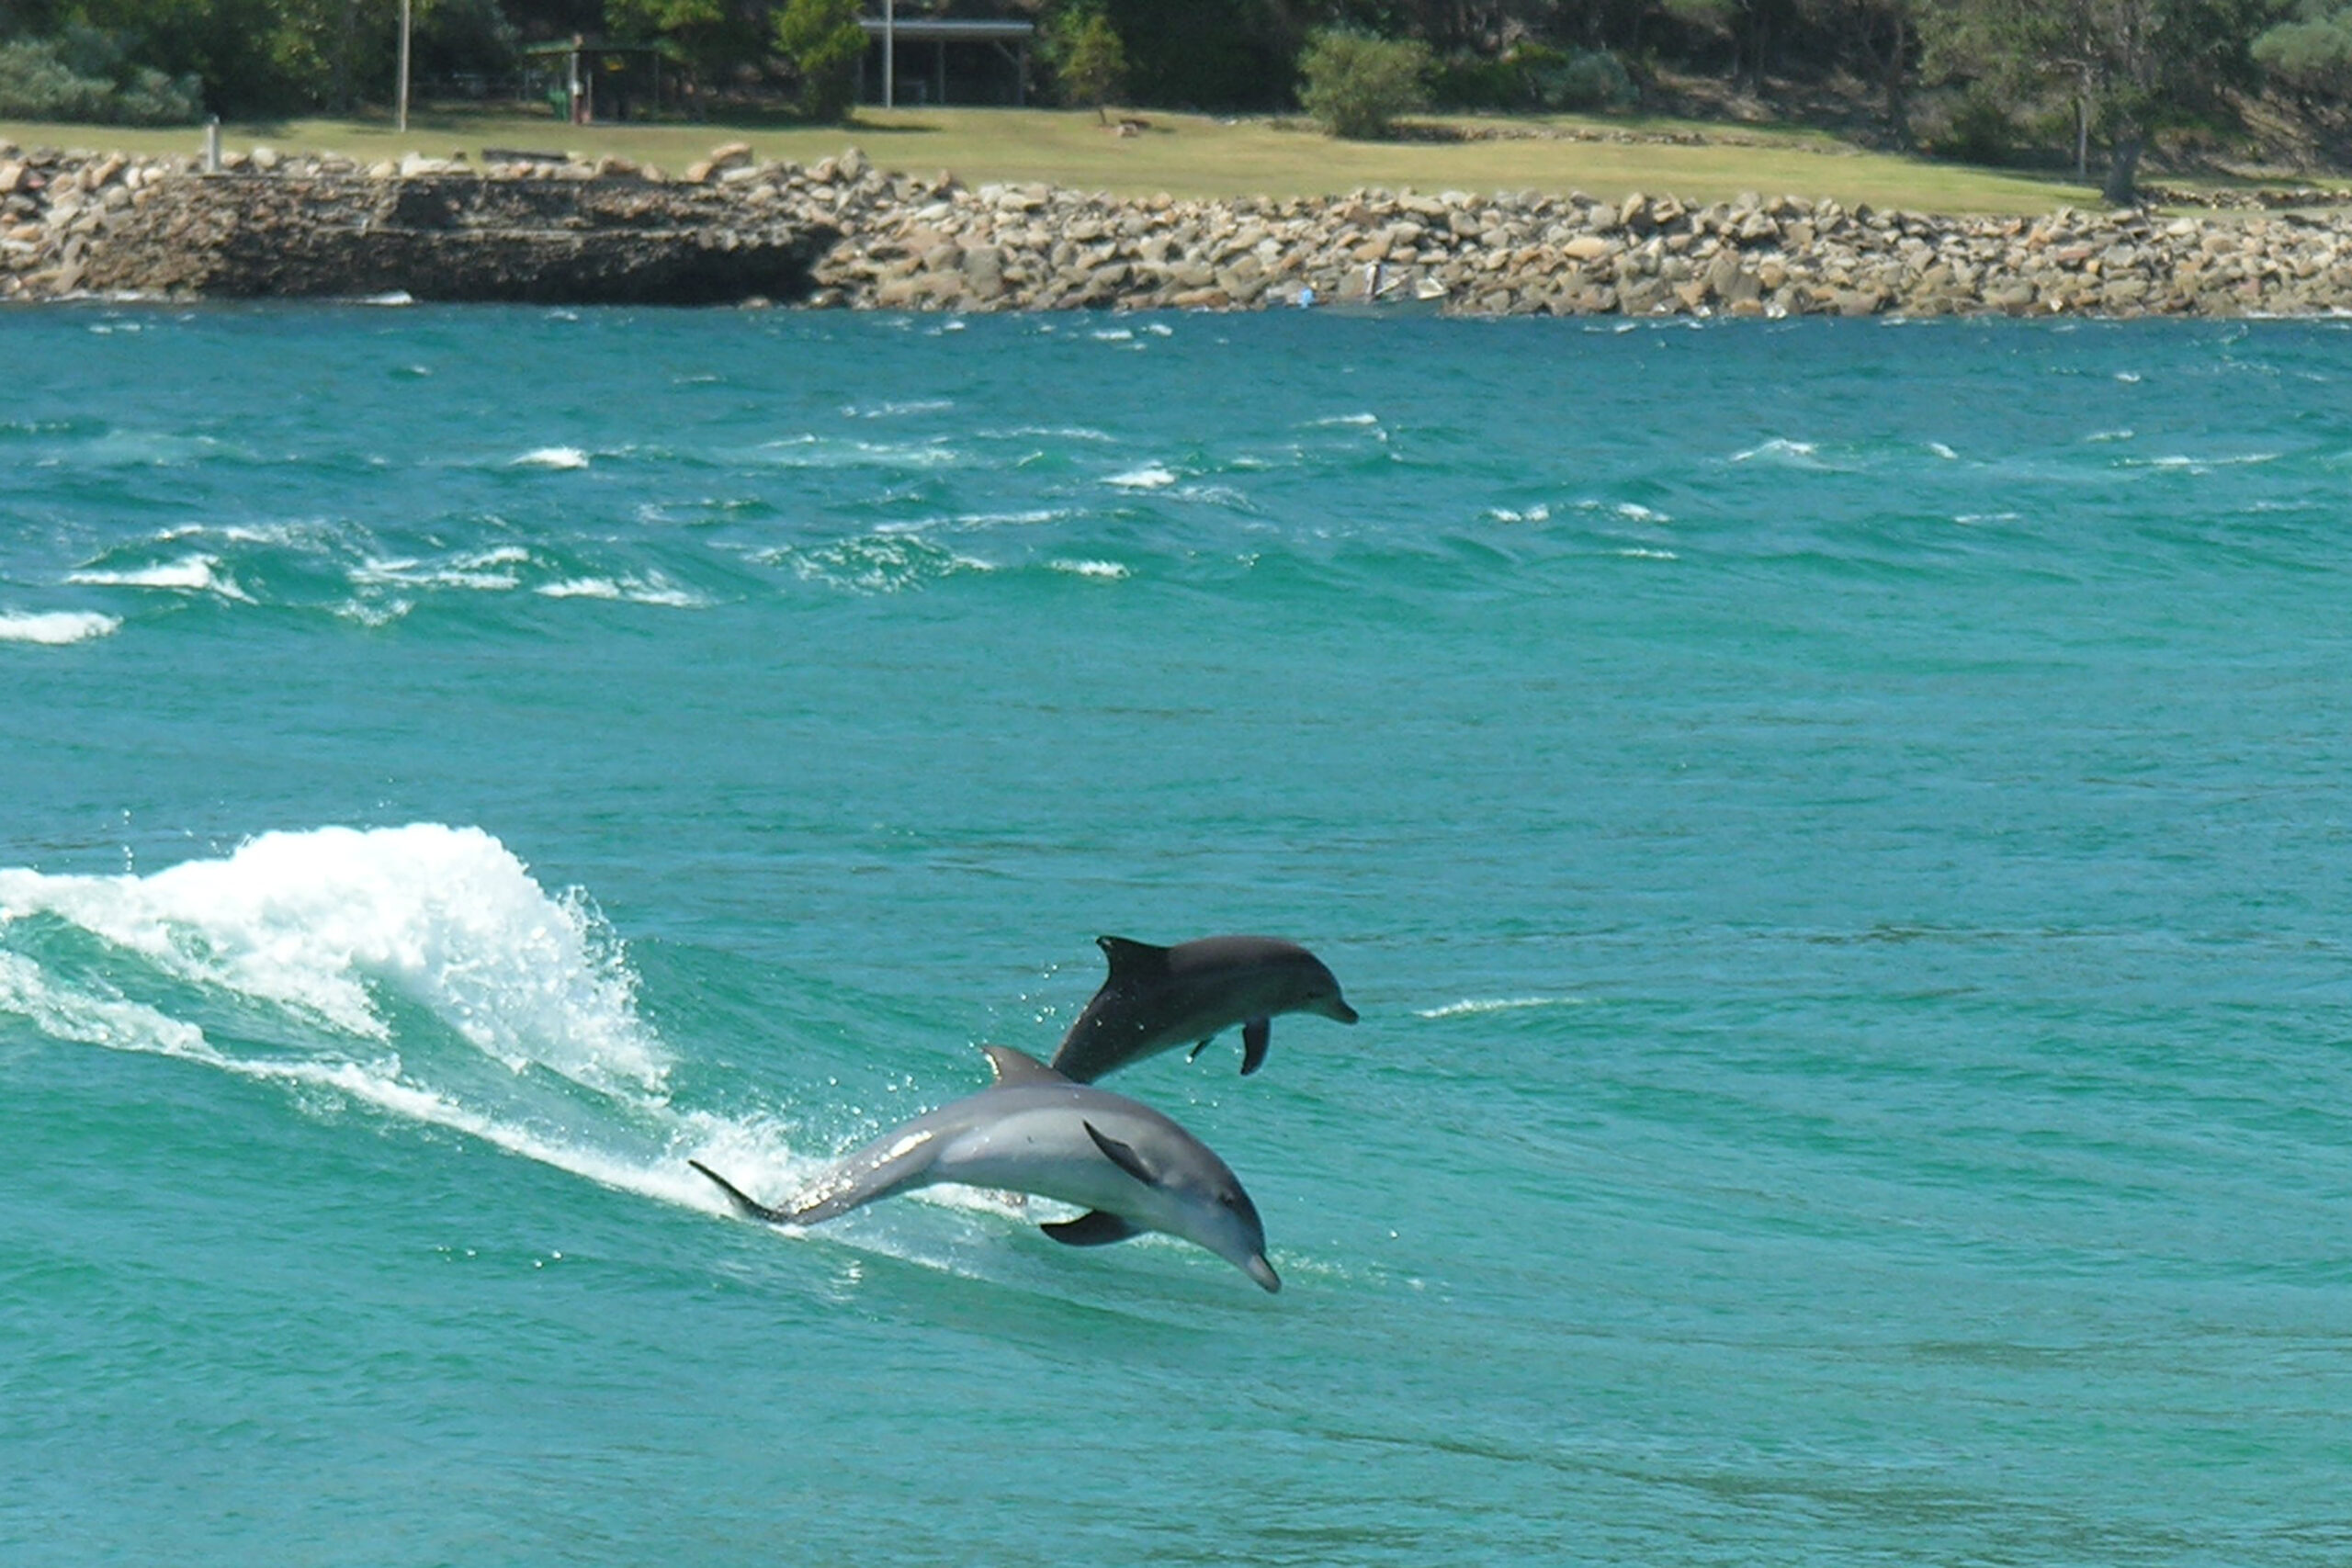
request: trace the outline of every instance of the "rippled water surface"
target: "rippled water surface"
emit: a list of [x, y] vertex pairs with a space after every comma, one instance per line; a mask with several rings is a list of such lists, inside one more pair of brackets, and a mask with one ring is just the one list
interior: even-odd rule
[[[0, 1556], [13, 1562], [825, 1562], [2333, 1564], [2352, 1550], [2352, 333], [2336, 324], [1596, 324], [1197, 316], [977, 319], [464, 310], [106, 310], [0, 313]], [[684, 1161], [701, 1157], [777, 1199], [838, 1151], [982, 1083], [981, 1040], [1047, 1054], [1101, 979], [1100, 931], [1164, 942], [1226, 930], [1286, 933], [1329, 961], [1364, 1020], [1279, 1019], [1266, 1069], [1242, 1080], [1232, 1038], [1112, 1080], [1185, 1122], [1235, 1166], [1266, 1219], [1280, 1296], [1181, 1242], [1058, 1248], [1003, 1196], [942, 1188], [797, 1235], [736, 1222]]]

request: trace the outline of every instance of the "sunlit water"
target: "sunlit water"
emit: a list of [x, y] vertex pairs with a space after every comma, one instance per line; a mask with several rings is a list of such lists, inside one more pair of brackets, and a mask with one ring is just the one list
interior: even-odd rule
[[[0, 321], [0, 1555], [12, 1563], [1425, 1562], [2331, 1564], [2352, 1552], [2352, 332], [2339, 325], [1409, 322], [1295, 316], [919, 320], [722, 313], [74, 308]], [[1228, 930], [1292, 935], [1332, 964], [1364, 1021], [1278, 1020], [1267, 1068], [1241, 1080], [1233, 1039], [1112, 1080], [1182, 1120], [1236, 1167], [1265, 1216], [1282, 1295], [1176, 1241], [1063, 1249], [1001, 1196], [938, 1190], [796, 1235], [732, 1220], [689, 1156], [778, 1199], [842, 1148], [984, 1082], [981, 1040], [1047, 1053], [1100, 980], [1099, 931], [1163, 942]]]

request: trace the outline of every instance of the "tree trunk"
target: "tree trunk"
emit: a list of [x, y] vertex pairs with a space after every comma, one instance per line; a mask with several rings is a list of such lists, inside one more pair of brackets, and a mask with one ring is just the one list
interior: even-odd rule
[[1911, 144], [1905, 87], [1907, 75], [1908, 32], [1906, 14], [1899, 4], [1892, 12], [1892, 37], [1883, 80], [1884, 114], [1891, 137], [1898, 147], [1908, 148]]
[[2118, 128], [2102, 197], [2111, 206], [2120, 208], [2136, 206], [2136, 170], [2144, 142], [2144, 131], [2137, 125]]

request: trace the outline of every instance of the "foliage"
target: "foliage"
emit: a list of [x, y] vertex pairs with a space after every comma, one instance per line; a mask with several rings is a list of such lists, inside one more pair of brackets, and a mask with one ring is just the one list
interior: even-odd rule
[[1417, 40], [1385, 39], [1346, 29], [1329, 29], [1312, 36], [1299, 63], [1305, 82], [1299, 94], [1302, 107], [1333, 136], [1359, 140], [1379, 139], [1389, 133], [1396, 118], [1425, 107], [1429, 99], [1424, 84], [1433, 66], [1428, 48]]
[[1495, 58], [1463, 53], [1449, 57], [1437, 66], [1430, 98], [1439, 107], [1520, 112], [1605, 112], [1628, 108], [1638, 100], [1638, 92], [1628, 72], [1614, 54], [1601, 50], [1566, 51], [1538, 42], [1521, 42]]
[[1127, 62], [1130, 100], [1171, 108], [1280, 108], [1291, 103], [1297, 51], [1303, 38], [1298, 18], [1308, 7], [1292, 0], [1103, 0], [1105, 12], [1122, 41]]
[[200, 118], [201, 85], [190, 76], [175, 81], [159, 71], [130, 63], [119, 40], [86, 25], [72, 25], [55, 38], [0, 44], [0, 116], [89, 123], [132, 125], [186, 125]]
[[1528, 78], [1536, 106], [1553, 111], [1597, 112], [1630, 108], [1640, 96], [1628, 71], [1615, 54], [1604, 50], [1583, 50], [1563, 52], [1536, 45], [1522, 45], [1510, 56]]
[[2251, 45], [2252, 57], [2270, 77], [2295, 92], [2306, 95], [2338, 95], [2352, 89], [2352, 7], [2336, 9], [2325, 0], [2309, 0], [2290, 19], [2269, 28], [2256, 37]]
[[755, 67], [766, 46], [766, 24], [761, 17], [726, 0], [603, 0], [606, 29], [616, 41], [662, 44], [675, 60], [703, 76], [720, 77], [747, 67]]
[[862, 13], [861, 0], [789, 0], [775, 22], [774, 43], [798, 76], [801, 111], [810, 118], [828, 123], [847, 121], [854, 106], [857, 64], [866, 47], [866, 38], [857, 20]]
[[2222, 83], [2243, 76], [2248, 67], [2247, 48], [2260, 0], [1934, 0], [1921, 16], [1932, 62], [1981, 82], [1988, 91], [2013, 97], [2056, 92], [2073, 98], [2086, 132], [2099, 131], [2110, 147], [2105, 197], [2121, 205], [2135, 198], [2137, 162], [2152, 130], [2196, 113]]
[[1096, 108], [1099, 118], [1104, 118], [1104, 106], [1125, 87], [1128, 71], [1125, 46], [1106, 11], [1098, 4], [1073, 5], [1056, 13], [1045, 30], [1046, 53], [1067, 102], [1086, 104]]
[[1921, 140], [1927, 150], [1938, 156], [1982, 165], [1998, 165], [2009, 162], [2016, 151], [2018, 130], [2016, 116], [2003, 96], [1973, 85], [1951, 105], [1941, 124], [1926, 129]]

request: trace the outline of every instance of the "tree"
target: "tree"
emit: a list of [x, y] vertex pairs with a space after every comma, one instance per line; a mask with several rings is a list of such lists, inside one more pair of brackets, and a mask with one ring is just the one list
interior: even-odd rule
[[800, 81], [800, 109], [811, 118], [825, 122], [844, 122], [854, 107], [856, 66], [866, 47], [866, 37], [858, 20], [862, 11], [861, 0], [789, 0], [775, 22], [775, 42], [779, 52], [793, 65]]
[[1105, 104], [1124, 88], [1128, 68], [1123, 43], [1107, 13], [1094, 3], [1068, 8], [1057, 14], [1048, 28], [1047, 42], [1051, 62], [1067, 97], [1090, 104], [1097, 109], [1098, 118], [1107, 121]]
[[2120, 207], [2135, 200], [2138, 164], [2152, 132], [2202, 107], [2219, 85], [2248, 70], [2247, 48], [2262, 0], [1929, 0], [1921, 18], [1931, 56], [1946, 69], [1989, 83], [1995, 91], [2019, 97], [2058, 90], [2072, 99], [2076, 116], [2077, 168], [2087, 178], [2087, 151], [2093, 130], [2103, 131], [2110, 148], [2104, 198]]
[[1422, 107], [1428, 102], [1425, 83], [1433, 64], [1429, 48], [1419, 41], [1384, 39], [1351, 30], [1334, 28], [1313, 35], [1299, 62], [1304, 80], [1300, 104], [1335, 137], [1371, 140], [1387, 135], [1397, 117]]
[[2255, 39], [2250, 49], [2253, 58], [2271, 78], [2296, 94], [2310, 96], [2335, 95], [2352, 89], [2352, 7], [2339, 8], [2330, 0], [2306, 0], [2295, 9], [2291, 18], [2267, 28]]

